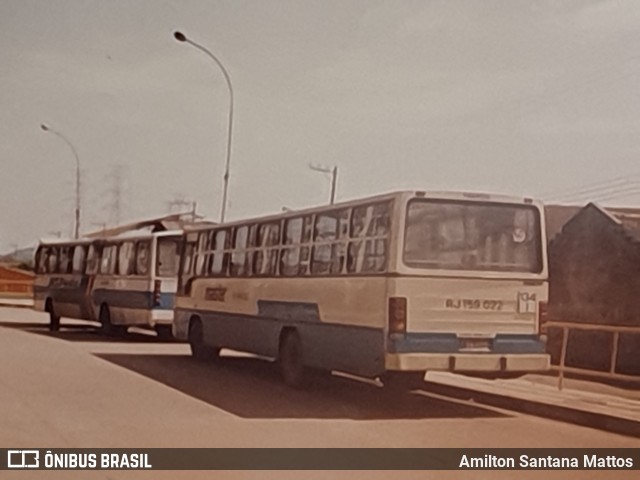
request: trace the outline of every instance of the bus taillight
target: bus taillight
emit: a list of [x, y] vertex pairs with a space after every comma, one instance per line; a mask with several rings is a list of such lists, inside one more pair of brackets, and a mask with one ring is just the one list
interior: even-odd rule
[[155, 280], [154, 282], [153, 297], [153, 305], [156, 306], [160, 306], [161, 288], [161, 280]]
[[389, 327], [389, 333], [405, 333], [407, 326], [407, 299], [404, 297], [390, 297], [388, 303]]
[[548, 306], [547, 302], [542, 301], [538, 303], [538, 334], [547, 334], [547, 329], [546, 325], [548, 313]]

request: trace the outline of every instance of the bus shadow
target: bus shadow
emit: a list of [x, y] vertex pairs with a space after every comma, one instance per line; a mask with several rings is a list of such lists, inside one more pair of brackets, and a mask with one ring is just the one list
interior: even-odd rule
[[176, 355], [94, 354], [101, 359], [152, 379], [171, 388], [242, 418], [293, 419], [350, 419], [361, 420], [384, 419], [474, 418], [507, 417], [507, 415], [491, 409], [430, 397], [423, 392], [410, 393], [390, 392], [370, 384], [332, 375], [323, 376], [306, 389], [297, 390], [284, 385], [273, 362], [255, 358], [222, 357], [214, 362], [206, 363], [198, 362], [189, 356]]
[[28, 322], [30, 323], [2, 321], [0, 327], [7, 327], [22, 330], [31, 333], [73, 342], [79, 342], [130, 343], [169, 343], [173, 341], [160, 339], [153, 333], [144, 333], [134, 330], [122, 335], [106, 335], [101, 332], [99, 327], [90, 323], [84, 324], [61, 324], [59, 331], [50, 331], [47, 323]]

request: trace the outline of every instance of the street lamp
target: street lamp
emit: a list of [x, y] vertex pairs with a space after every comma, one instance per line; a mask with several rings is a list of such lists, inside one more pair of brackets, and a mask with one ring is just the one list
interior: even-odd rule
[[41, 124], [41, 129], [46, 132], [50, 132], [62, 139], [71, 149], [74, 155], [76, 162], [76, 196], [75, 217], [74, 238], [79, 238], [80, 220], [80, 163], [78, 154], [73, 144], [61, 133], [53, 129], [45, 124]]
[[233, 114], [234, 96], [230, 77], [226, 69], [220, 61], [210, 50], [186, 37], [182, 32], [176, 31], [173, 36], [177, 41], [187, 43], [193, 46], [207, 55], [220, 67], [226, 81], [229, 91], [230, 99], [228, 121], [228, 130], [227, 147], [225, 169], [223, 180], [223, 196], [221, 208], [221, 223], [224, 222], [227, 202], [229, 174], [231, 153]]
[[335, 198], [335, 194], [337, 178], [338, 166], [328, 167], [319, 165], [309, 164], [309, 168], [312, 170], [331, 175], [331, 187], [330, 200], [330, 204], [334, 204]]

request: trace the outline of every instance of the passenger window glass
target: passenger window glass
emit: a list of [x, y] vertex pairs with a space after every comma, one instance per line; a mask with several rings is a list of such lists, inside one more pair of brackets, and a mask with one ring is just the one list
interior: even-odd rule
[[100, 266], [100, 274], [110, 275], [114, 274], [115, 270], [116, 263], [117, 257], [117, 245], [110, 245], [105, 247], [103, 251], [102, 260]]
[[59, 262], [58, 268], [58, 272], [63, 274], [70, 273], [71, 262], [70, 253], [70, 247], [60, 247]]
[[235, 234], [234, 247], [231, 257], [231, 263], [230, 274], [233, 276], [241, 276], [247, 273], [246, 264], [248, 237], [249, 230], [248, 226], [242, 226], [236, 228]]
[[102, 247], [95, 245], [90, 245], [87, 256], [87, 266], [86, 270], [88, 274], [96, 274], [99, 268], [102, 251]]
[[87, 250], [86, 246], [76, 245], [73, 252], [72, 269], [73, 273], [83, 273], [85, 269], [85, 262]]
[[260, 275], [267, 276], [276, 274], [278, 257], [278, 248], [280, 241], [280, 223], [268, 223], [262, 224], [258, 227], [258, 241], [259, 247], [254, 254], [253, 263], [253, 270], [256, 275]]
[[280, 274], [287, 276], [294, 276], [298, 274], [299, 272], [300, 247], [289, 247], [282, 249], [281, 255]]
[[215, 275], [219, 275], [224, 274], [225, 266], [225, 258], [226, 252], [225, 252], [227, 241], [227, 230], [219, 230], [215, 232], [215, 250], [213, 256], [213, 261], [211, 267], [211, 273]]
[[119, 248], [118, 263], [118, 270], [119, 274], [125, 276], [133, 274], [135, 244], [130, 241], [122, 243]]
[[57, 248], [53, 247], [50, 247], [48, 251], [47, 266], [47, 272], [50, 273], [57, 273], [57, 267], [58, 255]]
[[157, 245], [157, 257], [156, 274], [160, 277], [175, 277], [177, 274], [179, 257], [178, 256], [178, 244], [177, 239], [171, 238], [159, 237]]
[[302, 235], [302, 230], [303, 222], [302, 218], [295, 218], [293, 219], [288, 219], [286, 222], [286, 233], [284, 243], [288, 245], [300, 243]]
[[318, 215], [316, 218], [315, 241], [325, 241], [332, 240], [337, 238], [337, 233], [338, 221], [336, 217], [322, 214], [324, 215]]
[[138, 241], [136, 249], [136, 260], [135, 269], [137, 275], [149, 275], [150, 257], [150, 243], [147, 241]]

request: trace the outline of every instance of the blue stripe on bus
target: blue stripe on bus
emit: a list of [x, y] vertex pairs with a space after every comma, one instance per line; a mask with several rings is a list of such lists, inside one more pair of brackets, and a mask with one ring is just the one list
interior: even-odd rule
[[104, 303], [114, 307], [137, 309], [152, 309], [169, 310], [173, 308], [175, 297], [175, 293], [163, 292], [160, 293], [158, 306], [154, 304], [154, 293], [150, 291], [140, 291], [109, 289], [97, 289], [92, 292], [92, 300], [95, 305], [100, 305]]
[[308, 322], [321, 322], [318, 304], [316, 303], [277, 301], [264, 300], [258, 300], [258, 315], [262, 317], [267, 317], [285, 321]]
[[[392, 353], [454, 353], [459, 352], [462, 346], [462, 341], [455, 334], [441, 333], [408, 333], [406, 334], [393, 334], [389, 336], [388, 351]], [[535, 335], [499, 334], [489, 342], [490, 349], [487, 353], [545, 353], [545, 344]]]

